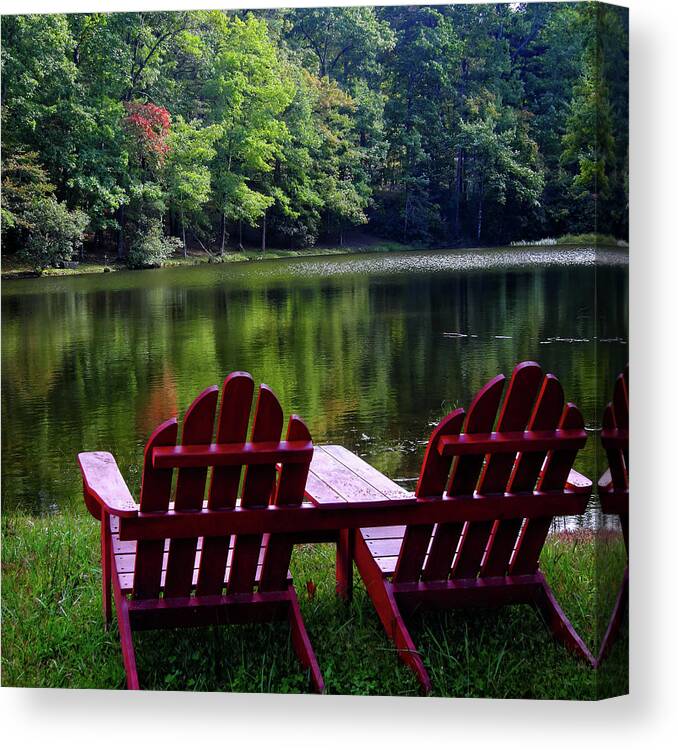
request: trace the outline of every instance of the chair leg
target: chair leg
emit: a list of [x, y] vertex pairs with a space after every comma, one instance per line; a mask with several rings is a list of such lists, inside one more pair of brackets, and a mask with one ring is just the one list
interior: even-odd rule
[[608, 654], [613, 644], [616, 640], [621, 626], [624, 615], [628, 607], [628, 587], [629, 577], [628, 568], [626, 568], [610, 621], [600, 647], [597, 663], [599, 665]]
[[582, 639], [577, 633], [560, 606], [548, 584], [544, 579], [536, 597], [535, 603], [556, 640], [563, 644], [566, 648], [592, 666], [596, 667], [596, 661]]
[[347, 602], [351, 602], [353, 590], [353, 565], [355, 534], [355, 530], [349, 529], [339, 531], [339, 538], [337, 542], [336, 557], [336, 593]]
[[109, 514], [102, 510], [101, 517], [101, 550], [102, 572], [102, 599], [105, 627], [108, 630], [112, 620], [111, 591], [112, 547], [109, 520]]
[[132, 690], [140, 690], [136, 662], [133, 640], [133, 634], [130, 620], [128, 603], [126, 598], [120, 590], [116, 576], [114, 580], [113, 590], [118, 618], [118, 625], [120, 636], [123, 661], [127, 678], [127, 689]]
[[302, 665], [309, 670], [314, 691], [318, 693], [324, 693], [325, 689], [324, 681], [302, 617], [294, 587], [290, 585], [288, 590], [290, 597], [288, 614], [291, 630], [292, 641], [295, 652]]
[[427, 695], [431, 692], [432, 688], [431, 682], [420, 655], [410, 635], [399, 608], [390, 582], [385, 579], [373, 558], [363, 539], [359, 536], [356, 540], [355, 551], [355, 558], [358, 568], [371, 600], [388, 636], [396, 644], [398, 657], [414, 672], [420, 684], [422, 692]]

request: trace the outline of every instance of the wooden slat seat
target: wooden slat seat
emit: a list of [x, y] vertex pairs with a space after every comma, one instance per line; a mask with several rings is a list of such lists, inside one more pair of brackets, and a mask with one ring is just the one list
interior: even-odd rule
[[[133, 590], [133, 575], [136, 562], [136, 542], [120, 542], [117, 536], [113, 535], [112, 540], [115, 562], [115, 567], [122, 592], [129, 595]], [[198, 541], [191, 584], [191, 593], [194, 594], [197, 584], [202, 554], [203, 537], [197, 539]], [[164, 591], [167, 566], [169, 555], [169, 540], [166, 540], [164, 547], [160, 588], [160, 596], [164, 595]], [[255, 584], [259, 585], [267, 538], [265, 538], [260, 549], [255, 578]], [[225, 587], [228, 582], [232, 563], [234, 542], [230, 542], [223, 582]], [[292, 579], [291, 573], [288, 571], [286, 580], [291, 583]]]
[[[140, 496], [138, 505], [127, 488], [112, 455], [103, 452], [81, 453], [78, 458], [83, 478], [85, 504], [101, 525], [104, 616], [107, 624], [111, 618], [111, 587], [115, 600], [128, 688], [139, 689], [132, 630], [285, 619], [289, 620], [293, 646], [316, 691], [324, 691], [323, 680], [302, 619], [289, 568], [295, 536], [286, 528], [274, 533], [261, 527], [261, 510], [303, 509], [306, 481], [313, 452], [311, 437], [303, 421], [295, 415], [290, 418], [286, 436], [282, 440], [283, 414], [277, 398], [265, 384], [260, 387], [249, 441], [246, 437], [255, 383], [248, 373], [234, 372], [225, 381], [217, 417], [218, 387], [208, 388], [194, 400], [184, 417], [179, 445], [177, 419], [168, 420], [155, 430], [146, 444]], [[244, 533], [232, 533], [231, 520], [250, 521]], [[200, 534], [189, 524], [198, 517], [201, 523]]]

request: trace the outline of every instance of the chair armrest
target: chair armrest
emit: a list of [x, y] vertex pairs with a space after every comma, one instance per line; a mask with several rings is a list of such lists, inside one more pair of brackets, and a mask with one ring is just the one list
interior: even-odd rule
[[628, 515], [629, 511], [629, 494], [628, 489], [616, 489], [613, 482], [610, 468], [603, 473], [598, 481], [598, 492], [601, 509], [604, 514], [609, 514]]
[[598, 490], [601, 492], [608, 492], [612, 490], [612, 481], [611, 472], [609, 467], [601, 476], [598, 482]]
[[590, 493], [592, 488], [592, 482], [586, 477], [573, 469], [572, 469], [569, 474], [565, 484], [565, 489], [578, 493]]
[[85, 452], [78, 454], [78, 461], [83, 479], [83, 486], [86, 504], [91, 514], [96, 518], [100, 519], [101, 508], [111, 515], [123, 517], [137, 516], [140, 507], [134, 501], [112, 455], [107, 452]]

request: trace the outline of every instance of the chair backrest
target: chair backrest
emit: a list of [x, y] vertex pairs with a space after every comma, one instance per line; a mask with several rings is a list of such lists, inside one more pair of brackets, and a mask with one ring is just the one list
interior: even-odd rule
[[477, 394], [468, 411], [457, 409], [442, 419], [430, 436], [416, 490], [417, 498], [444, 497], [453, 502], [455, 498], [505, 494], [508, 503], [512, 494], [534, 495], [535, 518], [409, 526], [406, 530], [394, 577], [399, 582], [426, 581], [534, 573], [553, 517], [545, 515], [539, 492], [562, 492], [578, 451], [586, 441], [583, 418], [576, 406], [565, 402], [562, 388], [555, 375], [543, 373], [539, 364], [524, 361], [515, 368], [501, 405], [506, 378], [501, 374], [494, 378]]
[[[145, 448], [139, 515], [197, 511], [218, 514], [236, 506], [242, 470], [245, 466], [240, 505], [241, 509], [265, 507], [270, 504], [301, 505], [313, 450], [310, 434], [304, 422], [295, 415], [290, 418], [285, 442], [281, 440], [283, 413], [278, 399], [268, 386], [260, 385], [249, 443], [246, 439], [254, 390], [253, 378], [247, 373], [235, 371], [224, 381], [214, 443], [215, 419], [219, 388], [213, 385], [198, 396], [185, 414], [180, 442], [177, 446], [177, 419], [167, 420], [153, 432]], [[162, 540], [138, 538], [132, 596], [141, 598], [176, 597], [223, 594], [224, 586], [228, 594], [252, 592], [255, 586], [263, 592], [284, 589], [293, 545], [285, 535], [270, 535], [262, 553], [262, 534], [251, 534], [232, 537], [221, 535]], [[174, 470], [176, 474], [173, 509], [170, 505]], [[206, 499], [205, 492], [210, 466], [211, 474]]]
[[603, 415], [601, 441], [606, 453], [614, 492], [628, 492], [629, 480], [629, 371], [628, 366], [618, 375], [615, 382], [612, 401], [605, 408]]

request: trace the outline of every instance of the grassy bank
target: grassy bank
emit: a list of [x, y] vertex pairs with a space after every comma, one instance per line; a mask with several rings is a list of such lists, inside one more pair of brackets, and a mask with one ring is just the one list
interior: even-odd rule
[[[222, 255], [215, 253], [209, 254], [201, 250], [190, 250], [186, 258], [180, 252], [163, 262], [162, 267], [168, 268], [194, 266], [208, 264], [235, 263], [301, 257], [316, 257], [351, 254], [420, 251], [427, 248], [420, 245], [408, 245], [392, 241], [376, 241], [371, 239], [363, 243], [352, 243], [341, 246], [315, 247], [304, 249], [289, 250], [281, 249], [268, 249], [263, 253], [257, 249], [247, 249], [235, 252], [230, 251]], [[90, 254], [74, 268], [48, 268], [39, 273], [27, 265], [10, 256], [2, 259], [1, 279], [33, 278], [37, 276], [64, 276], [129, 270], [125, 263], [116, 261], [110, 256]], [[627, 243], [607, 235], [581, 234], [579, 235], [566, 235], [557, 239], [547, 238], [536, 241], [520, 241], [511, 243], [511, 247], [574, 246], [598, 246], [628, 248]], [[429, 249], [437, 251], [459, 249], [458, 247], [438, 247]]]
[[[361, 253], [395, 252], [416, 249], [396, 242], [372, 242], [364, 244], [355, 244], [331, 247], [316, 247], [292, 250], [269, 248], [265, 252], [255, 249], [247, 249], [240, 251], [230, 251], [221, 255], [217, 253], [210, 254], [199, 250], [190, 250], [185, 258], [181, 253], [176, 254], [165, 261], [161, 267], [182, 267], [206, 264], [234, 263], [300, 257], [312, 257]], [[23, 262], [18, 261], [12, 257], [3, 257], [1, 274], [2, 279], [33, 278], [37, 276], [64, 276], [129, 270], [125, 263], [118, 262], [111, 256], [89, 254], [86, 259], [73, 268], [48, 268], [39, 273]]]
[[594, 246], [610, 248], [611, 247], [628, 248], [628, 241], [618, 239], [611, 235], [596, 233], [583, 233], [581, 234], [568, 234], [555, 238], [544, 238], [537, 240], [529, 240], [515, 241], [510, 243], [512, 247], [555, 246]]
[[[57, 515], [43, 518], [4, 517], [2, 528], [2, 682], [3, 686], [110, 688], [124, 687], [124, 675], [116, 626], [107, 633], [102, 627], [98, 527], [90, 517]], [[628, 644], [626, 629], [605, 666], [595, 673], [554, 643], [537, 614], [527, 606], [418, 615], [411, 620], [413, 637], [424, 656], [437, 696], [587, 699], [626, 692], [628, 683], [625, 655]], [[282, 624], [139, 633], [135, 636], [141, 684], [148, 689], [260, 692], [304, 692], [308, 686], [291, 649], [287, 627]], [[309, 632], [330, 694], [417, 695], [417, 682], [397, 658], [358, 579], [353, 604], [345, 605], [334, 596], [334, 550], [329, 544], [296, 548], [292, 570]], [[542, 557], [542, 566], [568, 617], [595, 653], [604, 630], [624, 565], [623, 546], [616, 535], [605, 535], [595, 546], [591, 535], [584, 532], [550, 537]], [[313, 597], [308, 596], [307, 581], [317, 584]], [[599, 576], [600, 601], [596, 603], [596, 568]]]

